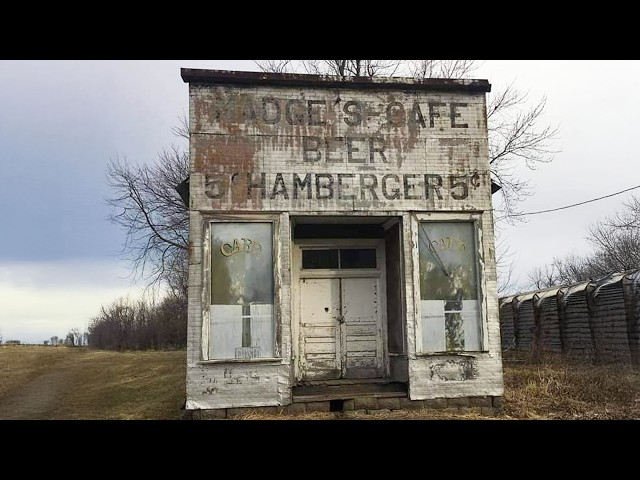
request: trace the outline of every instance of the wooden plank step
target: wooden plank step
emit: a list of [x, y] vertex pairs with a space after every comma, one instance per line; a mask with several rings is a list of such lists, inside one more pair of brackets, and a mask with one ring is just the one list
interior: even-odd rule
[[323, 401], [338, 400], [346, 400], [364, 396], [380, 398], [407, 398], [407, 393], [390, 393], [378, 393], [366, 394], [362, 393], [358, 394], [343, 394], [341, 395], [337, 394], [315, 395], [306, 395], [298, 396], [294, 395], [292, 399], [293, 403], [299, 403]]
[[314, 401], [344, 399], [350, 399], [359, 396], [366, 396], [382, 398], [407, 397], [407, 384], [400, 382], [375, 382], [373, 383], [361, 383], [357, 384], [351, 383], [304, 386], [297, 386], [292, 388], [293, 398], [294, 402]]
[[370, 378], [365, 378], [361, 379], [345, 379], [323, 380], [312, 380], [302, 381], [298, 383], [298, 386], [304, 387], [311, 386], [334, 386], [349, 385], [372, 384], [383, 384], [402, 383], [392, 379]]

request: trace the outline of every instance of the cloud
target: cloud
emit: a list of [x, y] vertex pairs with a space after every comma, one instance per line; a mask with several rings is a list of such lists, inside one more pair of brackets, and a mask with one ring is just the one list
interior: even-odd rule
[[126, 265], [116, 262], [88, 260], [76, 260], [67, 262], [0, 262], [0, 334], [4, 340], [16, 339], [26, 343], [39, 343], [53, 336], [64, 337], [71, 328], [86, 330], [92, 317], [98, 314], [101, 306], [110, 304], [121, 296], [139, 300], [145, 291], [141, 285], [134, 285], [126, 276], [128, 271]]

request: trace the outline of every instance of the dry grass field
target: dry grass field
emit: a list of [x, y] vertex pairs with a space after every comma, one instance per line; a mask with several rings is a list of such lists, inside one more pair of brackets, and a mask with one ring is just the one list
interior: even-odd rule
[[119, 420], [143, 419], [155, 420], [176, 419], [180, 417], [183, 404], [186, 366], [186, 356], [184, 351], [174, 351], [116, 352], [93, 350], [83, 347], [6, 346], [0, 348], [0, 419]]
[[[79, 348], [32, 346], [0, 346], [0, 419], [109, 420], [176, 420], [181, 418], [184, 401], [186, 355], [184, 351], [111, 352]], [[569, 420], [623, 420], [640, 419], [640, 369], [622, 365], [596, 366], [571, 364], [549, 355], [540, 363], [532, 363], [525, 356], [508, 353], [504, 360], [505, 388], [502, 412], [492, 416], [448, 410], [355, 412], [306, 414], [298, 417], [260, 414], [251, 410], [235, 418], [239, 420], [325, 420], [329, 419], [412, 420], [441, 419], [472, 420], [537, 420], [546, 419]]]

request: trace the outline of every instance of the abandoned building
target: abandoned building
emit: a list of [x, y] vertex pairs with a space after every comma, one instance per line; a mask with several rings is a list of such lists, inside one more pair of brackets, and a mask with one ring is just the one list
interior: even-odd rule
[[486, 95], [491, 85], [485, 80], [382, 78], [341, 78], [328, 76], [182, 69], [181, 77], [189, 86], [190, 167], [188, 200], [190, 213], [189, 290], [186, 409], [204, 418], [222, 418], [247, 407], [292, 412], [392, 408], [417, 408], [442, 405], [493, 409], [500, 406], [503, 383], [486, 115]]

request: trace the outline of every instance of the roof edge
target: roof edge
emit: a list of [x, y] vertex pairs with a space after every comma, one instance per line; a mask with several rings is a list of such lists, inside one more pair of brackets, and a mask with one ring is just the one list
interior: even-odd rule
[[418, 79], [406, 77], [348, 77], [344, 79], [338, 76], [324, 75], [277, 73], [181, 68], [181, 77], [185, 83], [206, 84], [254, 85], [258, 83], [262, 84], [280, 86], [312, 86], [330, 88], [368, 89], [396, 89], [408, 88], [418, 90], [443, 91], [460, 91], [470, 93], [483, 93], [491, 91], [491, 85], [488, 80], [480, 79], [448, 79], [436, 78]]

